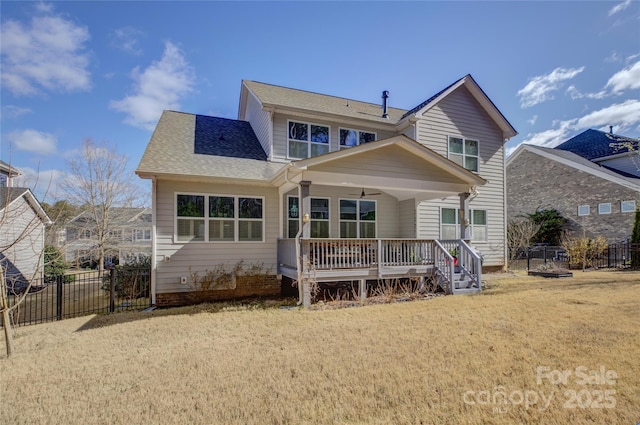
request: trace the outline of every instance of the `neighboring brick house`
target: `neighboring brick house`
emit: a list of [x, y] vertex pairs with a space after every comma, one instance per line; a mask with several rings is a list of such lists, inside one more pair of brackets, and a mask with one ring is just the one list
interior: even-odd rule
[[507, 160], [507, 218], [511, 219], [533, 213], [538, 209], [556, 209], [568, 220], [567, 229], [577, 235], [585, 234], [590, 237], [603, 236], [610, 242], [618, 242], [629, 238], [632, 230], [636, 209], [640, 200], [640, 179], [632, 174], [638, 173], [628, 152], [620, 152], [610, 145], [623, 137], [596, 130], [587, 130], [555, 148], [551, 148], [522, 144]]

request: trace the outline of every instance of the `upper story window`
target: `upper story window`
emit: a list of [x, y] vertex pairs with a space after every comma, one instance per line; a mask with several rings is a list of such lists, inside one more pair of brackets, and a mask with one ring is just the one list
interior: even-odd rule
[[598, 214], [602, 215], [605, 214], [611, 214], [612, 210], [611, 209], [611, 203], [601, 203], [599, 204], [598, 205]]
[[363, 131], [359, 130], [340, 128], [339, 131], [340, 145], [340, 149], [351, 147], [361, 144], [371, 142], [376, 140], [376, 133], [368, 132]]
[[137, 241], [150, 241], [151, 239], [151, 229], [135, 229], [134, 232], [134, 240]]
[[628, 201], [621, 201], [621, 211], [622, 213], [629, 212], [635, 212], [636, 208], [636, 201], [634, 200], [630, 200]]
[[479, 168], [479, 142], [476, 140], [466, 139], [459, 137], [449, 136], [448, 143], [448, 149], [449, 159], [450, 159], [470, 171], [478, 172]]
[[330, 140], [329, 134], [331, 129], [327, 126], [293, 121], [288, 121], [288, 154], [289, 158], [300, 159], [321, 155], [329, 152]]
[[588, 216], [590, 213], [590, 206], [588, 205], [581, 205], [579, 206], [578, 207], [578, 216]]
[[256, 241], [260, 242], [264, 240], [264, 223], [263, 198], [259, 197], [231, 196], [213, 196], [178, 194], [176, 200], [176, 223], [175, 230], [176, 240], [181, 242], [198, 241], [216, 242], [221, 241]]

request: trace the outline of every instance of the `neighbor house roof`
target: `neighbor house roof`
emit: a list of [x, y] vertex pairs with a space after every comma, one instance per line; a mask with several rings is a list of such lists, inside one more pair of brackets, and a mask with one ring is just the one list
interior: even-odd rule
[[610, 145], [617, 143], [619, 139], [623, 139], [625, 137], [592, 129], [588, 129], [556, 147], [556, 149], [572, 152], [588, 160], [594, 160], [622, 153], [617, 147]]
[[13, 177], [17, 176], [21, 174], [18, 170], [12, 167], [7, 163], [4, 161], [0, 160], [0, 171], [1, 173], [9, 176], [9, 177]]
[[[136, 174], [144, 178], [167, 176], [186, 178], [208, 177], [218, 179], [267, 181], [285, 164], [266, 161], [266, 155], [257, 150], [262, 150], [248, 123], [179, 112], [164, 111], [138, 166]], [[218, 124], [222, 125], [223, 135], [219, 130]]]
[[21, 187], [0, 187], [0, 212], [20, 198], [23, 197], [40, 218], [44, 224], [51, 224], [51, 220], [33, 194], [30, 189]]
[[[138, 223], [148, 221], [150, 222], [151, 209], [149, 208], [111, 207], [110, 212], [113, 221], [112, 225], [119, 226], [126, 225], [132, 223]], [[82, 219], [93, 221], [91, 213], [87, 211], [83, 211], [67, 222], [67, 226], [74, 227], [74, 222], [78, 222]], [[142, 216], [148, 214], [149, 218]], [[141, 221], [136, 219], [141, 218]]]
[[[572, 152], [558, 149], [525, 144], [521, 144], [516, 150], [507, 160], [507, 166], [517, 158], [522, 152], [527, 151], [558, 162], [576, 169], [636, 190], [640, 190], [640, 179], [623, 174], [609, 168], [600, 165]], [[562, 185], [562, 182], [557, 183]]]
[[398, 122], [406, 111], [402, 109], [387, 107], [388, 118], [384, 118], [381, 103], [374, 104], [350, 99], [322, 94], [252, 81], [243, 80], [242, 84], [250, 90], [259, 100], [264, 108], [270, 108], [292, 110], [314, 114], [320, 113], [390, 124], [394, 124]]

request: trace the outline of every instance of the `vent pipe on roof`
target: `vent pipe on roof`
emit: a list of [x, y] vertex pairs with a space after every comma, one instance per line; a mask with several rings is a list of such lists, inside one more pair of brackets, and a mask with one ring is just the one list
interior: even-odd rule
[[609, 132], [612, 136], [613, 134], [613, 127], [611, 124], [609, 127]]
[[383, 113], [382, 117], [384, 118], [388, 118], [387, 107], [387, 100], [389, 96], [389, 91], [386, 90], [382, 92], [382, 97], [383, 103], [382, 105], [383, 109]]

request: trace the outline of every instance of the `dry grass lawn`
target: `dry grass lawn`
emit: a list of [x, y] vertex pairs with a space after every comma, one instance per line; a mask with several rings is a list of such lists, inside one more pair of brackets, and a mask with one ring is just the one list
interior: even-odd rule
[[397, 424], [635, 424], [640, 422], [640, 272], [576, 272], [571, 279], [546, 279], [507, 274], [486, 275], [489, 286], [482, 295], [439, 297], [424, 301], [331, 310], [310, 311], [269, 308], [203, 306], [142, 313], [127, 313], [71, 319], [59, 322], [16, 329], [16, 354], [11, 358], [0, 357], [0, 423], [103, 424]]

